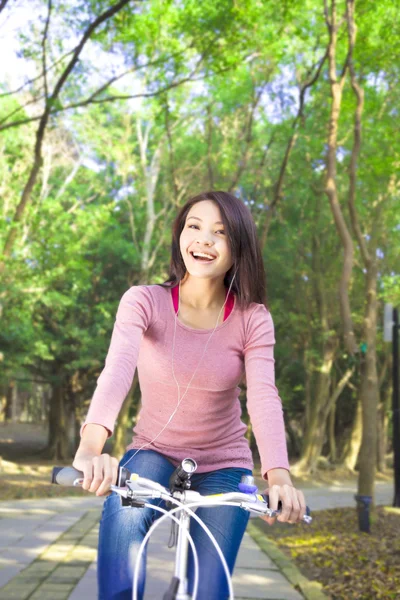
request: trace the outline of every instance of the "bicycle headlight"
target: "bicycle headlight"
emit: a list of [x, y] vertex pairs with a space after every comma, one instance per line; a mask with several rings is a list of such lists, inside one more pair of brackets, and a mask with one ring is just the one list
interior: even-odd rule
[[186, 472], [184, 473], [192, 474], [197, 468], [197, 464], [195, 460], [190, 458], [186, 458], [182, 460], [181, 465], [182, 469]]

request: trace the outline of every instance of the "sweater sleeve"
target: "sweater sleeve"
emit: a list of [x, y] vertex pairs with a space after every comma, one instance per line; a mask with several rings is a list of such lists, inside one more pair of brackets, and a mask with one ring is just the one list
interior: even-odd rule
[[272, 469], [279, 468], [289, 469], [282, 402], [275, 385], [274, 352], [275, 337], [272, 316], [263, 304], [259, 304], [252, 313], [249, 320], [244, 351], [244, 356], [247, 387], [247, 407], [261, 460], [261, 474], [264, 480], [268, 480], [267, 472]]
[[112, 435], [117, 417], [122, 405], [131, 387], [136, 368], [141, 340], [145, 332], [155, 318], [155, 308], [151, 294], [146, 286], [134, 286], [125, 292], [120, 301], [117, 312], [110, 344], [103, 369], [97, 381], [97, 386], [91, 401], [87, 416], [80, 430], [81, 435], [86, 424], [91, 423], [103, 425], [108, 431], [108, 438]]

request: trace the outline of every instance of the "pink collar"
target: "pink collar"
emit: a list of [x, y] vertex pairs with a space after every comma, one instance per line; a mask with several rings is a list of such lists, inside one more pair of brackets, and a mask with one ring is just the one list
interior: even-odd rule
[[[225, 306], [224, 315], [224, 322], [228, 317], [233, 309], [234, 303], [234, 295], [231, 291]], [[179, 296], [179, 283], [170, 289], [171, 291], [173, 302], [175, 312], [176, 314], [178, 310]]]

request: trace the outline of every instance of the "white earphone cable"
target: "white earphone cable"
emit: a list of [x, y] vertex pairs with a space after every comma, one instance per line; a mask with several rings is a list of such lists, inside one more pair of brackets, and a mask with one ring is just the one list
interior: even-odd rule
[[[175, 315], [174, 335], [172, 353], [172, 368], [173, 376], [178, 387], [178, 402], [174, 410], [165, 425], [155, 437], [149, 442], [141, 446], [121, 467], [123, 467], [141, 450], [152, 444], [163, 432], [171, 421], [188, 390], [195, 374], [202, 361], [208, 345], [218, 325], [218, 322], [222, 311], [228, 299], [231, 288], [237, 271], [237, 267], [231, 281], [224, 303], [221, 308], [218, 316], [216, 324], [208, 340], [204, 349], [203, 354], [190, 380], [185, 392], [181, 398], [179, 398], [180, 391], [180, 387], [174, 372], [174, 354], [176, 331], [177, 316], [179, 312], [180, 300], [180, 292], [179, 295], [178, 309]], [[180, 291], [180, 286], [181, 282], [179, 282], [179, 293]]]

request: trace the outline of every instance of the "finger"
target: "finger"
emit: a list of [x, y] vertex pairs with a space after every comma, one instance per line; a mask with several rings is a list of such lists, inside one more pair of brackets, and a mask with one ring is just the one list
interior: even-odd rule
[[93, 465], [93, 479], [91, 484], [89, 488], [89, 492], [96, 492], [102, 482], [103, 478], [103, 462], [101, 457], [97, 456], [92, 459]]
[[82, 486], [83, 490], [89, 490], [90, 487], [93, 479], [93, 465], [91, 460], [86, 460], [88, 461], [85, 461], [83, 466], [84, 480]]
[[117, 458], [113, 457], [111, 457], [112, 473], [112, 484], [116, 484], [118, 480], [119, 464], [119, 462]]
[[278, 522], [288, 522], [292, 511], [293, 502], [290, 491], [291, 487], [287, 485], [283, 485], [285, 486], [280, 486], [280, 497], [282, 504], [282, 509], [281, 513], [278, 517]]
[[305, 499], [304, 494], [301, 490], [297, 490], [297, 494], [300, 506], [299, 521], [302, 521], [306, 513], [306, 503]]
[[280, 486], [278, 485], [274, 485], [269, 488], [268, 492], [269, 498], [269, 507], [274, 510], [277, 510], [280, 497]]
[[[268, 492], [269, 498], [269, 508], [274, 509], [272, 510], [277, 510], [280, 497], [280, 486], [276, 485], [274, 485], [269, 488]], [[271, 520], [271, 524], [275, 524], [277, 518], [276, 516], [274, 517], [269, 517]]]
[[112, 468], [111, 457], [108, 455], [102, 455], [103, 471], [103, 478], [102, 482], [97, 491], [96, 494], [98, 496], [104, 495], [110, 488], [111, 484], [113, 483], [112, 474]]
[[292, 509], [288, 522], [292, 524], [298, 522], [300, 513], [300, 503], [298, 497], [298, 492], [295, 488], [291, 488], [290, 493], [289, 491], [292, 501]]

